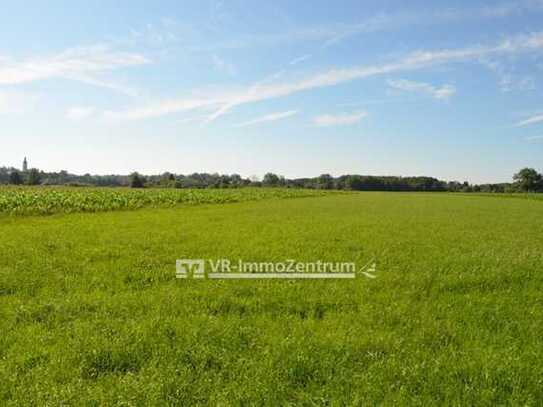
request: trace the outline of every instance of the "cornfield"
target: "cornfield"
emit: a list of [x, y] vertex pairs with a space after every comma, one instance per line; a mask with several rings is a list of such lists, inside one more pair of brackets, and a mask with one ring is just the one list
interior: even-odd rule
[[0, 191], [0, 213], [15, 215], [45, 215], [59, 213], [94, 212], [125, 210], [131, 210], [146, 207], [169, 207], [181, 204], [193, 205], [204, 204], [214, 204], [250, 201], [274, 198], [287, 198], [322, 195], [325, 191], [293, 189], [254, 188], [234, 189], [152, 189], [104, 188], [56, 187], [2, 187]]

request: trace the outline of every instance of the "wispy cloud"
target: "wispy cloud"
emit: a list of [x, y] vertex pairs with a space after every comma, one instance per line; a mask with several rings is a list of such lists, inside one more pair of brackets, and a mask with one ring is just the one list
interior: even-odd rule
[[132, 97], [136, 97], [140, 95], [140, 91], [133, 87], [125, 85], [125, 84], [106, 79], [98, 78], [94, 77], [84, 74], [74, 74], [64, 77], [67, 79], [72, 80], [93, 86], [104, 88], [112, 91]]
[[117, 111], [108, 111], [104, 112], [104, 118], [111, 120], [135, 120], [153, 118], [179, 112], [189, 111], [197, 109], [208, 109], [214, 106], [217, 106], [224, 102], [224, 99], [202, 98], [192, 98], [188, 99], [176, 99], [160, 101], [140, 107]]
[[456, 22], [503, 18], [527, 13], [543, 11], [543, 0], [520, 0], [494, 4], [482, 7], [436, 9], [423, 12], [403, 12], [378, 14], [358, 23], [332, 26], [325, 28], [321, 28], [320, 32], [328, 33], [329, 37], [325, 41], [321, 47], [326, 48], [347, 39], [361, 34], [384, 31], [391, 31], [414, 26], [425, 26]]
[[314, 124], [319, 127], [324, 127], [342, 125], [351, 125], [359, 122], [369, 114], [364, 111], [360, 111], [362, 112], [348, 113], [349, 114], [344, 113], [335, 115], [327, 114], [315, 117], [313, 120]]
[[515, 72], [505, 64], [499, 61], [485, 59], [483, 58], [480, 62], [494, 73], [498, 79], [498, 86], [502, 92], [534, 90], [535, 88], [535, 81], [533, 77], [526, 75], [521, 75], [515, 74]]
[[[373, 16], [361, 22], [353, 24], [344, 24], [333, 27], [329, 27], [327, 31], [331, 31], [331, 35], [326, 39], [322, 45], [322, 48], [327, 48], [340, 42], [350, 37], [356, 36], [361, 34], [387, 30], [392, 29], [405, 24], [406, 21], [414, 22], [414, 14], [384, 14]], [[415, 19], [419, 20], [420, 16], [417, 15]]]
[[208, 116], [207, 122], [211, 122], [224, 115], [239, 106], [276, 98], [285, 97], [299, 92], [338, 85], [344, 83], [365, 78], [402, 72], [409, 72], [452, 63], [471, 61], [478, 61], [483, 57], [496, 57], [526, 53], [540, 52], [543, 48], [543, 31], [531, 34], [512, 37], [493, 45], [480, 45], [462, 48], [431, 51], [418, 50], [401, 59], [384, 64], [359, 66], [345, 69], [335, 69], [315, 74], [294, 82], [285, 82], [281, 83], [265, 81], [261, 81], [245, 89], [194, 99], [193, 97], [159, 102], [155, 105], [118, 112], [108, 112], [109, 117], [132, 119], [155, 117], [181, 111], [203, 108], [208, 109], [215, 108], [214, 112]]
[[440, 87], [437, 87], [427, 83], [421, 82], [417, 82], [403, 79], [393, 80], [391, 79], [387, 81], [390, 87], [400, 90], [408, 92], [413, 92], [425, 94], [439, 100], [446, 100], [453, 95], [456, 91], [455, 87], [451, 85], [444, 85]]
[[311, 58], [313, 56], [309, 54], [305, 54], [307, 55], [303, 55], [294, 59], [289, 62], [289, 65], [296, 65], [305, 61]]
[[[222, 17], [208, 24], [192, 24], [167, 18], [156, 23], [130, 29], [130, 37], [117, 40], [117, 44], [142, 47], [162, 48], [172, 46], [179, 47], [188, 52], [208, 52], [212, 55], [224, 50], [271, 47], [304, 42], [321, 44], [322, 48], [326, 48], [350, 38], [363, 34], [387, 31], [395, 31], [416, 26], [432, 26], [450, 23], [504, 18], [512, 16], [543, 11], [543, 2], [539, 0], [520, 0], [500, 3], [496, 2], [490, 6], [461, 8], [436, 8], [425, 11], [405, 11], [381, 13], [353, 23], [339, 23], [304, 26], [295, 25], [283, 26], [273, 32], [232, 34], [227, 37], [221, 37], [216, 41], [209, 40], [216, 37], [218, 26], [224, 23]], [[222, 16], [226, 11], [226, 7], [222, 6], [217, 8]], [[230, 17], [232, 23], [237, 17]], [[216, 16], [210, 19], [215, 20]]]
[[246, 127], [254, 125], [263, 123], [276, 121], [290, 117], [295, 115], [299, 112], [295, 110], [290, 111], [273, 113], [245, 122], [236, 125], [235, 127]]
[[97, 86], [119, 90], [124, 89], [94, 76], [120, 68], [145, 64], [150, 62], [145, 56], [135, 53], [116, 51], [105, 45], [96, 46], [72, 48], [55, 55], [32, 58], [24, 60], [15, 60], [5, 57], [0, 60], [0, 85], [14, 85], [53, 78], [62, 78], [79, 81]]
[[539, 114], [530, 117], [524, 120], [517, 123], [517, 127], [518, 125], [520, 127], [538, 123], [543, 122], [543, 114]]
[[90, 117], [95, 114], [95, 108], [89, 107], [72, 107], [68, 109], [66, 113], [66, 117], [71, 120], [81, 120], [86, 119]]
[[210, 122], [225, 114], [235, 107], [244, 104], [291, 95], [291, 94], [312, 89], [332, 86], [358, 79], [397, 72], [418, 70], [437, 65], [464, 61], [475, 60], [483, 56], [491, 55], [512, 54], [543, 49], [543, 33], [536, 33], [531, 35], [514, 37], [503, 41], [497, 45], [485, 46], [478, 46], [456, 49], [449, 49], [437, 51], [417, 51], [398, 61], [381, 65], [363, 66], [347, 69], [340, 69], [332, 70], [309, 77], [298, 82], [269, 85], [256, 85], [250, 88], [243, 94], [239, 95], [223, 106], [209, 117]]
[[513, 1], [501, 3], [498, 3], [479, 9], [478, 13], [481, 17], [494, 18], [499, 18], [531, 12], [543, 10], [543, 2], [540, 0], [519, 0], [517, 1]]
[[530, 141], [541, 141], [539, 140], [543, 141], [543, 135], [538, 135], [540, 136], [530, 136], [525, 138], [525, 140]]

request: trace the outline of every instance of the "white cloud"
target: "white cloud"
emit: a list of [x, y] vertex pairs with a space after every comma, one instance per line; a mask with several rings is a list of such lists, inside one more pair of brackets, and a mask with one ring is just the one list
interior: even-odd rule
[[150, 61], [142, 55], [134, 53], [115, 51], [104, 45], [74, 48], [66, 50], [58, 54], [45, 57], [39, 57], [18, 61], [7, 58], [0, 59], [0, 85], [13, 85], [53, 78], [63, 78], [111, 88], [115, 86], [93, 77], [96, 75], [124, 67], [146, 64]]
[[24, 92], [8, 91], [0, 91], [0, 114], [21, 114], [33, 109], [40, 98], [38, 95], [28, 93]]
[[294, 59], [289, 62], [289, 65], [296, 65], [309, 59], [313, 56], [309, 54], [305, 54], [307, 55], [303, 55]]
[[249, 121], [238, 124], [234, 127], [245, 127], [263, 123], [275, 121], [287, 118], [297, 114], [299, 111], [291, 110], [292, 111], [281, 112], [269, 114]]
[[331, 33], [322, 45], [322, 48], [326, 48], [336, 44], [346, 39], [360, 34], [381, 31], [396, 28], [407, 23], [413, 24], [417, 21], [425, 21], [420, 15], [408, 14], [401, 13], [403, 14], [384, 14], [373, 16], [359, 23], [338, 25], [334, 27], [329, 27], [327, 31], [331, 31]]
[[311, 89], [332, 86], [342, 83], [373, 76], [398, 72], [419, 70], [436, 65], [463, 61], [476, 60], [481, 57], [487, 55], [514, 54], [524, 52], [539, 50], [543, 48], [543, 32], [530, 35], [514, 37], [492, 46], [478, 46], [465, 48], [434, 51], [417, 51], [396, 62], [380, 65], [355, 67], [350, 69], [337, 69], [315, 75], [294, 83], [267, 85], [256, 85], [250, 88], [244, 93], [237, 95], [228, 103], [224, 105], [209, 117], [210, 122], [225, 114], [237, 106], [264, 100], [287, 96], [294, 93]]
[[[252, 47], [258, 48], [267, 47], [274, 47], [297, 42], [310, 42], [321, 43], [324, 48], [337, 44], [344, 40], [361, 34], [388, 31], [393, 31], [420, 26], [426, 27], [458, 22], [465, 22], [494, 19], [499, 19], [517, 15], [539, 12], [543, 10], [543, 2], [539, 0], [512, 0], [501, 2], [490, 2], [489, 6], [476, 6], [461, 8], [454, 8], [449, 5], [444, 8], [426, 7], [426, 11], [405, 11], [381, 13], [353, 23], [337, 23], [307, 26], [292, 26], [289, 22], [284, 26], [279, 26], [276, 31], [259, 34], [249, 33], [226, 38], [213, 43], [208, 39], [216, 37], [218, 22], [207, 24], [187, 24], [171, 20], [166, 24], [151, 26], [144, 30], [133, 30], [134, 42], [141, 45], [143, 39], [158, 37], [160, 45], [171, 36], [176, 44], [180, 44], [186, 51], [205, 52], [215, 53], [220, 50], [237, 49]], [[235, 18], [231, 17], [230, 23], [234, 22]]]
[[[208, 123], [213, 121], [239, 106], [276, 98], [285, 97], [303, 91], [333, 86], [343, 83], [364, 78], [401, 72], [415, 71], [444, 64], [470, 61], [479, 61], [482, 57], [510, 55], [531, 52], [537, 52], [543, 49], [543, 31], [532, 34], [512, 37], [494, 45], [481, 46], [481, 45], [463, 48], [432, 51], [416, 51], [399, 60], [384, 64], [361, 66], [345, 69], [335, 69], [313, 75], [294, 82], [276, 83], [278, 82], [261, 81], [247, 88], [212, 95], [195, 99], [193, 97], [159, 102], [155, 105], [118, 112], [108, 112], [107, 116], [126, 119], [135, 119], [159, 116], [176, 112], [202, 108], [208, 109], [215, 108], [214, 112], [208, 116]], [[442, 93], [446, 95], [450, 90], [445, 89]]]
[[152, 118], [158, 117], [174, 113], [199, 109], [208, 109], [211, 107], [218, 105], [225, 100], [208, 98], [193, 98], [189, 99], [176, 99], [160, 101], [149, 105], [135, 108], [118, 111], [108, 111], [104, 112], [104, 118], [112, 120], [134, 120]]
[[535, 89], [535, 80], [533, 77], [525, 75], [519, 75], [514, 72], [515, 71], [503, 63], [498, 61], [493, 61], [483, 58], [480, 62], [494, 73], [498, 78], [498, 83], [499, 87], [502, 92], [533, 90]]
[[538, 123], [543, 122], [543, 114], [539, 114], [528, 118], [516, 124], [520, 127], [524, 126]]
[[540, 136], [534, 136], [526, 137], [525, 139], [528, 141], [536, 141], [543, 140], [543, 135], [538, 135]]
[[90, 117], [95, 113], [95, 109], [91, 107], [72, 107], [68, 109], [66, 113], [66, 117], [71, 120], [82, 120]]
[[[171, 114], [196, 110], [202, 110], [208, 112], [212, 112], [224, 105], [237, 96], [243, 89], [238, 87], [228, 88], [220, 88], [211, 87], [193, 91], [185, 97], [151, 101], [144, 105], [137, 105], [121, 110], [104, 111], [104, 118], [111, 120], [136, 120], [160, 117]], [[209, 113], [207, 113], [205, 119], [207, 120]]]
[[317, 126], [322, 127], [342, 125], [351, 125], [359, 122], [369, 114], [364, 111], [347, 114], [341, 114], [335, 115], [327, 114], [315, 117], [312, 122]]
[[498, 3], [491, 6], [481, 8], [478, 13], [481, 17], [492, 18], [498, 18], [507, 17], [512, 15], [516, 15], [535, 11], [539, 11], [543, 9], [543, 2], [540, 0], [522, 0], [518, 1], [514, 1], [502, 3]]
[[128, 96], [135, 97], [141, 93], [135, 88], [111, 81], [112, 80], [107, 80], [95, 78], [87, 75], [81, 74], [66, 76], [67, 79], [75, 80], [93, 86], [105, 88]]
[[462, 22], [474, 20], [506, 18], [510, 16], [543, 11], [543, 1], [539, 0], [520, 0], [501, 3], [496, 3], [490, 6], [459, 9], [450, 8], [439, 10], [431, 10], [424, 12], [405, 12], [382, 14], [376, 15], [358, 23], [332, 26], [325, 28], [321, 28], [321, 33], [329, 33], [329, 38], [326, 39], [323, 46], [325, 48], [338, 43], [348, 38], [365, 33], [384, 31], [391, 31], [407, 27], [436, 25], [459, 21]]
[[388, 80], [388, 84], [393, 88], [409, 92], [414, 92], [421, 93], [429, 95], [434, 98], [440, 100], [445, 100], [452, 96], [456, 91], [455, 87], [451, 85], [444, 85], [440, 87], [436, 87], [428, 83], [411, 81], [403, 79], [399, 79], [397, 80]]

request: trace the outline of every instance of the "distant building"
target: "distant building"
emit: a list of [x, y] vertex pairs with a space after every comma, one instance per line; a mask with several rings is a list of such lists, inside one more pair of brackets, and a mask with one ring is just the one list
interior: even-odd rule
[[28, 164], [26, 156], [23, 161], [22, 170], [24, 172], [28, 171]]

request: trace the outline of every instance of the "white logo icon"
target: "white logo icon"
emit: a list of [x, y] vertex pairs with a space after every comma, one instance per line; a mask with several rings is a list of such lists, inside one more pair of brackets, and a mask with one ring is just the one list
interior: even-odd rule
[[190, 278], [201, 279], [205, 278], [205, 261], [202, 259], [181, 259], [176, 261], [176, 278]]

